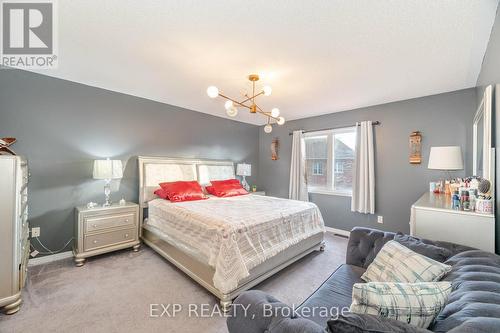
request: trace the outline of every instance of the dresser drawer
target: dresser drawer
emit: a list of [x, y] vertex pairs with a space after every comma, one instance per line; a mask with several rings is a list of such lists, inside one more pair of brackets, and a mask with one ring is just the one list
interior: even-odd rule
[[100, 234], [92, 235], [86, 235], [84, 238], [84, 251], [87, 251], [113, 245], [118, 245], [123, 243], [130, 242], [136, 240], [137, 229], [134, 228], [120, 230], [108, 232]]
[[90, 233], [107, 229], [118, 227], [134, 226], [136, 219], [136, 213], [122, 213], [124, 214], [115, 215], [86, 217], [84, 222], [85, 234]]

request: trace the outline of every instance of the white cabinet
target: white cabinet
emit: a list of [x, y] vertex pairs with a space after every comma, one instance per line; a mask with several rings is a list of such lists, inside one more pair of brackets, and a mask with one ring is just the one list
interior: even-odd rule
[[15, 313], [20, 309], [21, 299], [21, 290], [24, 286], [26, 277], [30, 246], [28, 238], [29, 231], [28, 222], [28, 165], [26, 160], [19, 156], [9, 156], [1, 155], [0, 158], [0, 308], [7, 314], [11, 314]]
[[452, 205], [450, 196], [445, 194], [435, 194], [430, 192], [423, 195], [418, 201], [413, 204], [411, 209], [410, 230], [411, 235], [421, 238], [446, 241], [464, 245], [491, 252], [495, 252], [495, 218], [493, 214], [482, 214], [471, 211], [467, 211], [455, 210], [450, 207]]

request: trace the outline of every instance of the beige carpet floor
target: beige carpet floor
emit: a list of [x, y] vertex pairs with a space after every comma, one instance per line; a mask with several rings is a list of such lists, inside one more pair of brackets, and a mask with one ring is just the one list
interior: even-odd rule
[[[210, 311], [217, 300], [208, 292], [149, 248], [144, 245], [138, 253], [126, 250], [90, 258], [82, 268], [75, 267], [70, 259], [37, 266], [30, 267], [27, 286], [23, 292], [24, 303], [19, 313], [9, 316], [0, 313], [0, 332], [35, 332], [39, 333], [50, 332], [163, 332], [227, 332], [225, 318], [217, 315], [202, 318], [201, 304], [205, 304]], [[345, 262], [345, 253], [347, 239], [326, 233], [326, 252], [314, 252], [258, 285], [255, 289], [264, 290], [288, 304], [299, 304], [309, 295], [340, 265]], [[184, 309], [174, 316], [150, 317], [150, 304], [179, 303]], [[189, 316], [188, 303], [197, 304], [198, 316]], [[162, 308], [158, 306], [160, 313]]]

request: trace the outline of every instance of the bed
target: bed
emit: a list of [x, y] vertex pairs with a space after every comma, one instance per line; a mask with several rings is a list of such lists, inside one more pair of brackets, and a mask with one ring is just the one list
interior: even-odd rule
[[209, 184], [211, 180], [219, 180], [235, 178], [233, 161], [186, 159], [140, 156], [138, 160], [139, 164], [139, 189], [141, 232], [141, 238], [147, 245], [180, 269], [218, 298], [224, 311], [228, 311], [233, 299], [245, 291], [311, 252], [324, 249], [324, 224], [316, 204], [251, 194], [227, 198], [210, 197], [206, 200], [174, 203], [156, 197], [153, 192], [157, 189], [160, 182], [197, 180], [202, 186]]

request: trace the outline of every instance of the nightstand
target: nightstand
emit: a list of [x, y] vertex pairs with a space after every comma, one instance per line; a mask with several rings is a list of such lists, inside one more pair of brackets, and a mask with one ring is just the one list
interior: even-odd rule
[[127, 203], [124, 205], [115, 204], [105, 207], [100, 206], [92, 208], [88, 208], [84, 206], [77, 207], [75, 214], [75, 240], [73, 250], [74, 259], [76, 266], [83, 266], [87, 257], [93, 256], [129, 247], [133, 247], [134, 251], [138, 251], [140, 246], [139, 235], [139, 225], [138, 221], [139, 211], [139, 205], [132, 203]]
[[250, 192], [250, 194], [259, 195], [265, 196], [266, 194], [266, 192], [264, 191], [257, 191], [253, 192]]

